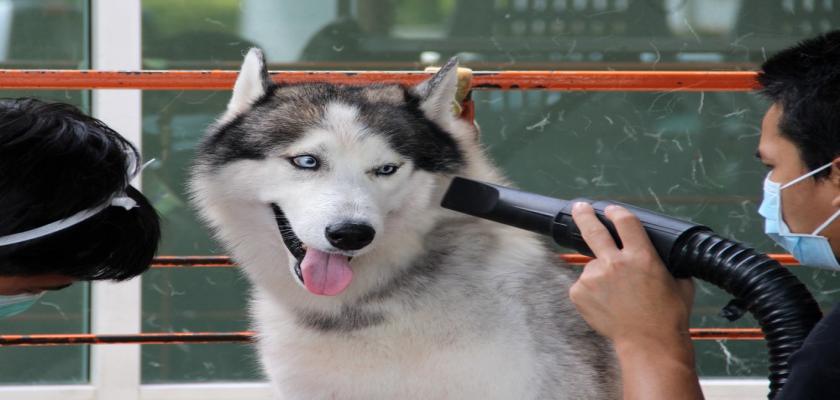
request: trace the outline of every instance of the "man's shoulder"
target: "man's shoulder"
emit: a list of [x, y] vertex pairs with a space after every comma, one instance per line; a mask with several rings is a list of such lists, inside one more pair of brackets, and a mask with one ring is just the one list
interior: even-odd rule
[[840, 307], [835, 306], [832, 311], [819, 322], [808, 336], [800, 349], [790, 356], [790, 374], [787, 381], [776, 400], [811, 399], [840, 399]]

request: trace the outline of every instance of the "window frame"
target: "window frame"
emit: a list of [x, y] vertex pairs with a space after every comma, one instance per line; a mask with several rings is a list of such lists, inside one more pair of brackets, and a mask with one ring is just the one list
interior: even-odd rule
[[[90, 32], [91, 65], [93, 69], [128, 70], [141, 70], [141, 0], [90, 0], [91, 19]], [[89, 367], [91, 385], [95, 386], [97, 398], [108, 399], [138, 400], [141, 381], [141, 349], [139, 343], [121, 346], [95, 346], [91, 349]], [[134, 279], [124, 282], [94, 282], [91, 286], [91, 332], [97, 334], [135, 333], [141, 331], [141, 279]], [[141, 90], [93, 90], [91, 106], [93, 115], [113, 127], [142, 151]], [[140, 188], [141, 177], [137, 176], [133, 184]]]

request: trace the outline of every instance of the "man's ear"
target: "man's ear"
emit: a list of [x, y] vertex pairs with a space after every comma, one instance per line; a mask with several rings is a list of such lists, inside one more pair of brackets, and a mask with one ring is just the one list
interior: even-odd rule
[[436, 121], [442, 121], [454, 119], [453, 110], [458, 81], [458, 62], [457, 58], [453, 57], [438, 71], [431, 77], [413, 88], [413, 92], [421, 99], [420, 107], [427, 117]]
[[236, 116], [247, 110], [255, 101], [267, 93], [271, 85], [273, 84], [267, 70], [265, 58], [263, 53], [260, 49], [255, 47], [250, 49], [245, 58], [235, 83], [231, 99], [224, 114], [221, 119], [225, 121], [232, 119]]
[[832, 161], [832, 165], [830, 169], [830, 173], [828, 178], [832, 186], [836, 189], [836, 194], [832, 202], [832, 206], [840, 208], [840, 157], [837, 157]]

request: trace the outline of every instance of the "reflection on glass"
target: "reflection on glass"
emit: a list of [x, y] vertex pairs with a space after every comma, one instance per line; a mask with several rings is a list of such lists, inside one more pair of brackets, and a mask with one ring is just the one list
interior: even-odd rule
[[[353, 0], [201, 0], [143, 0], [144, 68], [237, 68], [247, 48], [258, 45], [265, 50], [272, 69], [418, 69], [457, 55], [465, 66], [478, 70], [534, 69], [736, 70], [755, 69], [768, 55], [801, 39], [838, 26], [840, 2], [788, 0]], [[759, 123], [767, 104], [753, 93], [596, 93], [524, 91], [482, 91], [474, 94], [483, 141], [497, 161], [522, 188], [569, 198], [580, 196], [617, 199], [708, 224], [720, 233], [777, 253], [761, 232], [761, 220], [757, 213], [763, 169], [751, 157], [757, 144]], [[223, 109], [230, 95], [226, 92], [145, 92], [144, 97], [144, 152], [163, 161], [145, 174], [144, 186], [167, 221], [163, 254], [215, 254], [220, 251], [190, 210], [184, 188], [185, 174], [202, 131]], [[246, 283], [232, 271], [185, 270], [174, 273], [152, 272], [144, 281], [144, 331], [236, 330], [247, 328], [244, 304]], [[144, 346], [143, 375], [146, 382], [195, 380], [260, 379], [248, 348], [230, 345]], [[738, 343], [706, 342], [696, 345], [701, 373], [705, 376], [766, 376], [766, 353], [762, 342]], [[693, 327], [756, 326], [747, 317], [733, 325], [716, 316], [728, 300], [722, 291], [700, 284]], [[830, 289], [840, 287], [840, 281], [830, 273], [796, 269], [825, 307], [832, 303]], [[233, 358], [244, 367], [238, 371], [231, 365]]]
[[420, 1], [373, 0], [316, 0], [304, 2], [290, 0], [192, 1], [144, 0], [144, 58], [147, 64], [171, 68], [214, 65], [236, 66], [236, 58], [243, 49], [256, 44], [264, 49], [270, 62], [289, 68], [413, 68], [456, 55], [475, 69], [605, 69], [609, 68], [656, 69], [714, 68], [719, 69], [750, 68], [769, 54], [808, 36], [831, 29], [838, 19], [836, 1], [766, 0], [504, 0], [442, 0]]
[[87, 1], [75, 0], [0, 0], [0, 63], [5, 68], [33, 68], [72, 69], [87, 67], [88, 37], [87, 20], [88, 14]]

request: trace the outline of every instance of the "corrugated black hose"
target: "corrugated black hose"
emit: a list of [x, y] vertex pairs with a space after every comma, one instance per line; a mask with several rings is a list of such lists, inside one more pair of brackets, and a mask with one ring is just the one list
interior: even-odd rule
[[669, 268], [676, 277], [691, 276], [711, 283], [734, 295], [737, 303], [729, 303], [736, 308], [728, 319], [736, 318], [743, 312], [738, 312], [737, 308], [746, 309], [754, 316], [766, 338], [766, 344], [769, 350], [770, 388], [768, 398], [773, 399], [786, 381], [790, 371], [789, 356], [801, 347], [807, 335], [822, 316], [819, 306], [805, 286], [791, 272], [776, 261], [761, 253], [708, 231], [695, 231], [674, 247]]

